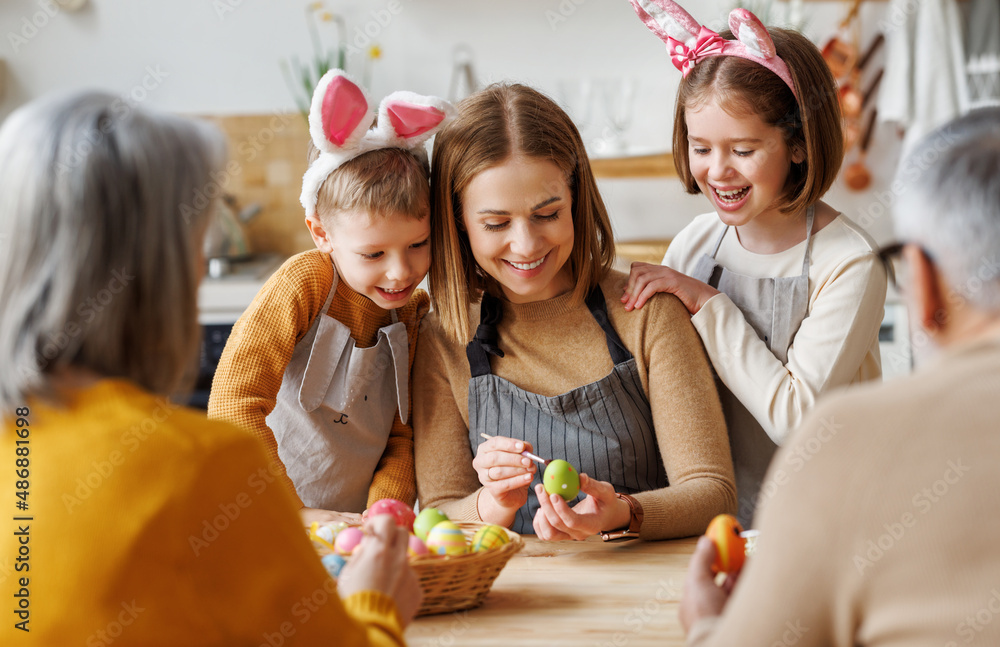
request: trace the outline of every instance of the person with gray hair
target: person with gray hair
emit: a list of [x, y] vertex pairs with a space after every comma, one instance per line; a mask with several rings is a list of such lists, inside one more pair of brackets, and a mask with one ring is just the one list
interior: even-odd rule
[[0, 644], [262, 644], [403, 645], [402, 631], [419, 606], [420, 589], [406, 556], [407, 533], [384, 516], [371, 519], [363, 548], [336, 582], [331, 580], [306, 536], [289, 495], [278, 485], [260, 444], [244, 430], [173, 403], [168, 396], [182, 391], [193, 367], [199, 338], [196, 292], [204, 268], [200, 248], [212, 202], [203, 198], [222, 191], [213, 184], [226, 154], [217, 130], [199, 122], [131, 107], [106, 94], [85, 92], [42, 98], [15, 111], [0, 128], [0, 455], [8, 468], [0, 482], [0, 498], [8, 508], [0, 538], [0, 557], [17, 560], [0, 582], [0, 591], [15, 613], [0, 624]]
[[1000, 516], [995, 513], [995, 495], [1000, 489], [1000, 434], [1000, 217], [1000, 109], [982, 109], [950, 123], [926, 137], [901, 166], [895, 190], [894, 223], [901, 242], [883, 249], [883, 257], [891, 261], [914, 326], [913, 345], [921, 360], [914, 375], [881, 385], [859, 388], [821, 402], [773, 461], [765, 485], [757, 548], [738, 577], [716, 586], [711, 569], [716, 550], [710, 539], [700, 538], [689, 569], [679, 614], [690, 645], [929, 645], [1000, 644], [1000, 549]]

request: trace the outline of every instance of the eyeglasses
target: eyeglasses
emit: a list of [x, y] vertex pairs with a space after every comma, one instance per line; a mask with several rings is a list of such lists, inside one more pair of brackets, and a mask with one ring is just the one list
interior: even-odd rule
[[900, 284], [902, 281], [896, 277], [905, 276], [902, 260], [902, 252], [904, 248], [909, 245], [916, 245], [924, 257], [933, 264], [934, 258], [924, 247], [908, 242], [897, 242], [880, 248], [877, 254], [887, 271], [888, 277], [896, 291], [901, 291]]

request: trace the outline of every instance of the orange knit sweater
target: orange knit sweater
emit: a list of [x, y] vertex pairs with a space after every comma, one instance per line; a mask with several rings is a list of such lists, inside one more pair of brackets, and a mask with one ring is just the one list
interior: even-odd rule
[[[234, 326], [216, 371], [208, 408], [208, 417], [226, 420], [248, 429], [263, 442], [268, 455], [282, 475], [284, 483], [298, 501], [293, 484], [278, 456], [276, 438], [264, 420], [274, 408], [285, 370], [291, 358], [295, 346], [305, 335], [318, 315], [333, 284], [334, 268], [330, 257], [317, 249], [291, 257], [270, 278]], [[395, 498], [413, 506], [416, 494], [412, 426], [403, 423], [397, 411], [386, 447], [377, 467], [369, 490], [368, 505], [382, 498]], [[377, 340], [378, 329], [391, 323], [391, 314], [340, 281], [327, 314], [348, 327], [358, 347], [371, 347]], [[419, 323], [430, 307], [426, 292], [416, 291], [405, 306], [397, 311], [398, 319], [406, 325], [409, 344], [409, 368], [411, 373]]]

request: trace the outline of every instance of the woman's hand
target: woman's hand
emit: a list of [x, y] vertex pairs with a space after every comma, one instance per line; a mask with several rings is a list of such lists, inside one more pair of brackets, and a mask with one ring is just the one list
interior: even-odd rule
[[531, 443], [499, 436], [491, 438], [478, 446], [473, 465], [484, 488], [479, 500], [479, 513], [482, 520], [506, 526], [510, 524], [517, 510], [527, 502], [530, 484], [536, 471], [534, 463], [529, 459], [520, 455], [524, 451], [532, 451]]
[[536, 486], [535, 491], [541, 506], [534, 516], [533, 527], [538, 538], [545, 540], [583, 540], [604, 530], [612, 530], [628, 526], [631, 518], [631, 513], [628, 504], [616, 496], [614, 488], [610, 483], [594, 480], [584, 474], [580, 474], [581, 488], [588, 496], [571, 509], [563, 498], [557, 494], [549, 495], [541, 484]]
[[716, 556], [715, 544], [706, 536], [702, 536], [699, 540], [689, 565], [679, 610], [679, 617], [685, 632], [689, 633], [693, 625], [702, 618], [717, 616], [721, 615], [735, 585], [739, 574], [729, 574], [720, 586], [715, 584], [715, 575], [712, 571], [712, 565]]
[[715, 288], [684, 274], [665, 266], [639, 262], [632, 263], [628, 282], [621, 300], [627, 311], [642, 307], [650, 297], [659, 292], [668, 292], [678, 297], [691, 315], [697, 314], [708, 300], [719, 293]]
[[414, 618], [422, 599], [422, 592], [416, 575], [409, 563], [407, 553], [408, 533], [405, 528], [397, 526], [391, 515], [376, 515], [365, 526], [366, 536], [345, 567], [337, 581], [338, 591], [342, 599], [363, 591], [374, 591], [382, 593], [394, 599], [402, 627], [406, 627]]
[[317, 522], [322, 525], [344, 522], [350, 525], [360, 525], [362, 522], [362, 514], [339, 512], [314, 508], [302, 507], [299, 512], [302, 520], [305, 526], [309, 527], [313, 522]]

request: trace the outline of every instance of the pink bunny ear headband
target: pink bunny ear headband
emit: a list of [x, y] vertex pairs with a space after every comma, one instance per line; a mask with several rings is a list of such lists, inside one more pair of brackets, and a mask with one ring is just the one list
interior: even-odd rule
[[455, 107], [446, 100], [405, 91], [394, 92], [383, 99], [378, 109], [378, 119], [374, 128], [369, 129], [374, 117], [374, 111], [365, 91], [341, 70], [335, 68], [324, 75], [315, 88], [308, 119], [311, 138], [320, 153], [305, 173], [300, 201], [309, 217], [315, 214], [319, 189], [332, 172], [344, 163], [369, 151], [385, 148], [399, 148], [410, 152], [423, 161], [427, 160], [425, 144], [445, 123], [456, 115]]
[[724, 39], [717, 33], [701, 25], [679, 5], [671, 0], [629, 0], [636, 12], [649, 29], [665, 42], [673, 63], [685, 78], [697, 63], [707, 58], [717, 56], [734, 56], [758, 63], [778, 75], [797, 96], [791, 74], [785, 62], [777, 56], [773, 41], [763, 24], [747, 9], [735, 9], [729, 15], [729, 26], [738, 39], [734, 41]]

